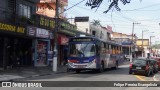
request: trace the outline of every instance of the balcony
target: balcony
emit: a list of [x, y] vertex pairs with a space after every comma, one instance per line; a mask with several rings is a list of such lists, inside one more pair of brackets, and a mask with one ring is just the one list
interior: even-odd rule
[[[45, 16], [37, 14], [33, 14], [30, 18], [25, 18], [27, 17], [17, 15], [13, 13], [4, 13], [2, 18], [1, 14], [0, 17], [1, 15], [0, 20], [2, 22], [3, 22], [7, 23], [20, 25], [25, 26], [33, 26], [46, 29], [50, 30], [54, 30], [55, 24], [55, 20], [56, 19]], [[62, 30], [76, 30], [76, 26], [71, 24], [65, 20], [60, 18], [59, 19], [59, 29]]]

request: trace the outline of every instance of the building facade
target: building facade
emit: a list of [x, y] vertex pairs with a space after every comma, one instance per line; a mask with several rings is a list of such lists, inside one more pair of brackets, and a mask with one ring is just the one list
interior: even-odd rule
[[[29, 25], [33, 25], [34, 27], [34, 24], [32, 20], [32, 15], [36, 14], [36, 3], [40, 2], [38, 1], [40, 0], [0, 0], [1, 4], [0, 7], [0, 43], [1, 41], [0, 50], [1, 48], [0, 55], [0, 68], [5, 69], [13, 67], [22, 66], [32, 66], [35, 64], [35, 60], [32, 58], [35, 57], [34, 50], [35, 47], [33, 45], [36, 37], [32, 37], [28, 36], [28, 27]], [[34, 31], [35, 33], [36, 35], [36, 31]]]
[[[148, 56], [150, 52], [149, 49], [149, 39], [138, 39], [136, 42], [136, 44], [138, 47], [137, 55], [138, 54], [137, 56], [149, 57]], [[142, 43], [143, 43], [143, 44], [142, 45]], [[143, 55], [142, 56], [142, 54], [143, 54]]]
[[136, 56], [137, 47], [136, 42], [138, 38], [137, 36], [133, 35], [133, 38], [132, 35], [129, 35], [117, 32], [113, 32], [112, 35], [112, 40], [114, 40], [120, 43], [122, 43], [123, 53], [123, 54], [127, 55], [131, 55], [131, 50], [133, 54], [133, 57]]
[[[58, 24], [59, 24], [57, 36], [59, 37], [57, 37], [58, 45], [57, 47], [58, 51], [58, 65], [64, 65], [67, 61], [68, 44], [69, 38], [71, 37], [80, 36], [81, 34], [85, 34], [83, 35], [87, 34], [79, 31], [78, 31], [76, 26], [72, 24], [69, 23], [66, 19], [64, 12], [65, 6], [69, 5], [68, 4], [68, 0], [58, 0], [60, 1], [59, 4], [60, 5], [59, 8], [59, 15]], [[53, 19], [53, 21], [54, 21], [52, 25], [55, 25], [55, 14], [56, 0], [40, 0], [40, 4], [39, 2], [37, 5], [38, 8], [36, 13], [42, 16], [43, 16]], [[50, 48], [52, 52], [54, 43], [54, 38], [50, 40], [51, 48]], [[51, 21], [46, 21], [46, 19], [42, 19], [45, 21], [43, 22], [49, 22]], [[52, 61], [52, 59], [50, 59], [50, 64]], [[46, 23], [46, 24], [44, 23], [44, 25], [49, 25]], [[54, 27], [53, 30], [55, 29]]]

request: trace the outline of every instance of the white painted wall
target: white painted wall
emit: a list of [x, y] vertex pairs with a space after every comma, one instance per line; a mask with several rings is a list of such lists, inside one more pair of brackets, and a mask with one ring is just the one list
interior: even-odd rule
[[95, 36], [105, 41], [108, 40], [107, 31], [107, 30], [99, 26], [95, 26], [91, 24], [90, 25], [90, 31], [91, 31], [90, 33], [91, 35], [93, 30], [94, 32], [95, 30], [96, 34]]
[[84, 32], [85, 34], [87, 29], [88, 30], [87, 33], [90, 33], [90, 27], [89, 22], [76, 22], [77, 28], [78, 30]]

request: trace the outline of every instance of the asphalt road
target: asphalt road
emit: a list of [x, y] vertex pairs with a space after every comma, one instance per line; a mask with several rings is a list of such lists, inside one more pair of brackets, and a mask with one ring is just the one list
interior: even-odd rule
[[[101, 73], [94, 72], [92, 71], [88, 71], [82, 72], [78, 74], [77, 74], [74, 72], [65, 73], [57, 74], [53, 76], [53, 75], [44, 76], [33, 78], [29, 78], [26, 80], [33, 81], [153, 81], [153, 76], [149, 77], [147, 77], [140, 75], [129, 75], [128, 73], [128, 69], [129, 65], [122, 65], [116, 70], [106, 70], [105, 72]], [[46, 87], [44, 88], [0, 88], [0, 90], [31, 90], [83, 90], [81, 89], [86, 90], [152, 90], [150, 89], [156, 90], [160, 90], [160, 88], [156, 87]], [[22, 81], [24, 81], [23, 78]], [[60, 82], [59, 86], [61, 84]]]

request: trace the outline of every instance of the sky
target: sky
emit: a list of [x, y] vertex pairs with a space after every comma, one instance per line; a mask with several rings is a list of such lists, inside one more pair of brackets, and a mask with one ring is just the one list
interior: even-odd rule
[[[103, 0], [102, 4], [101, 5], [96, 12], [96, 9], [92, 9], [88, 6], [87, 6], [84, 4], [88, 1], [86, 0], [85, 1], [81, 0], [68, 0], [68, 6], [65, 8], [69, 8], [65, 13], [68, 19], [69, 18], [73, 18], [79, 16], [89, 16], [89, 20], [92, 21], [93, 21], [93, 19], [102, 21], [101, 22], [102, 26], [106, 26], [108, 25], [112, 26], [114, 32], [118, 32], [130, 35], [132, 32], [133, 22], [136, 23], [140, 23], [138, 24], [134, 24], [134, 32], [138, 37], [140, 40], [142, 37], [142, 31], [144, 31], [144, 38], [149, 40], [150, 36], [154, 36], [156, 37], [152, 37], [152, 44], [156, 44], [160, 43], [160, 4], [160, 0], [131, 0], [131, 3], [124, 5], [120, 2], [119, 1], [119, 6], [121, 9], [121, 11], [116, 11], [116, 9], [112, 9], [106, 14], [103, 13], [103, 11], [107, 10], [108, 7], [110, 3], [109, 0]], [[73, 7], [72, 6], [80, 2], [82, 1], [83, 1], [83, 2]], [[73, 8], [70, 8], [71, 6]]]

